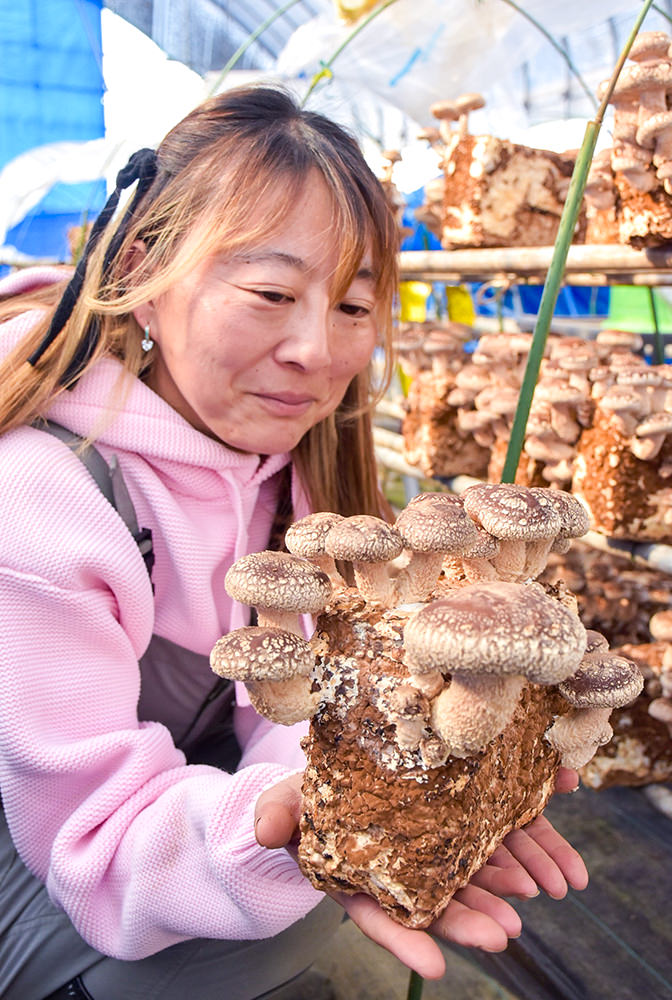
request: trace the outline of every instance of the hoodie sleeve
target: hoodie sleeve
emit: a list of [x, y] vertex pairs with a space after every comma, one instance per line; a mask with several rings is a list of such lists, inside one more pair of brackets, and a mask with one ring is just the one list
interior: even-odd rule
[[136, 719], [139, 689], [138, 659], [151, 637], [153, 606], [149, 581], [135, 544], [118, 515], [92, 484], [80, 462], [47, 435], [23, 427], [0, 438], [0, 666], [0, 776], [3, 806], [18, 852], [88, 942], [103, 953], [127, 960], [139, 959], [186, 938], [252, 939], [272, 936], [306, 914], [322, 897], [308, 884], [287, 852], [260, 849], [253, 836], [253, 809], [259, 793], [289, 773], [289, 765], [263, 763], [253, 749], [272, 737], [260, 732], [250, 745], [250, 762], [233, 776], [206, 766], [187, 766], [165, 726]]

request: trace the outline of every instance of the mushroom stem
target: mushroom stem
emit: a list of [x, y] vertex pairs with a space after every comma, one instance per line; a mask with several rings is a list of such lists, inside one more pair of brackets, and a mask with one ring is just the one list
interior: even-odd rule
[[530, 541], [526, 543], [525, 562], [522, 579], [536, 579], [543, 571], [546, 567], [548, 556], [555, 541], [555, 537], [551, 537]]
[[608, 721], [613, 708], [597, 708], [573, 708], [566, 715], [558, 717], [546, 733], [546, 737], [551, 745], [561, 756], [561, 766], [577, 769], [589, 762], [597, 751], [598, 746], [608, 743], [614, 733]]
[[298, 636], [304, 636], [304, 631], [302, 627], [301, 616], [297, 613], [275, 608], [271, 608], [256, 606], [257, 613], [258, 625], [261, 627], [275, 627], [292, 633]]
[[388, 563], [353, 562], [353, 569], [357, 588], [364, 599], [368, 602], [386, 607], [392, 606], [395, 602], [396, 597], [395, 588], [395, 581], [390, 574]]
[[449, 686], [444, 689], [433, 702], [431, 719], [433, 728], [447, 745], [451, 754], [456, 757], [466, 757], [483, 750], [487, 744], [503, 731], [513, 716], [525, 679], [519, 675], [500, 676], [489, 674], [473, 674], [460, 673], [453, 675]]
[[444, 558], [444, 552], [426, 552], [414, 551], [406, 567], [399, 574], [396, 579], [396, 603], [420, 602], [427, 600], [435, 589], [443, 566]]
[[500, 543], [500, 549], [496, 556], [491, 560], [499, 579], [506, 581], [516, 582], [525, 578], [526, 543], [520, 539], [511, 539], [501, 538]]
[[474, 583], [485, 580], [489, 580], [494, 581], [500, 579], [493, 565], [491, 560], [485, 557], [469, 556], [466, 555], [462, 557], [462, 564], [466, 578], [470, 583]]
[[319, 703], [319, 690], [313, 690], [313, 682], [311, 676], [295, 676], [283, 681], [261, 681], [249, 680], [245, 682], [250, 701], [257, 712], [279, 724], [289, 726], [301, 721], [309, 719], [314, 715]]

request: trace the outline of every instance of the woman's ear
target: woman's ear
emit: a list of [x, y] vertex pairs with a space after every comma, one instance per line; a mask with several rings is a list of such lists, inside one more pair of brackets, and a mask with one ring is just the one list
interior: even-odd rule
[[142, 264], [147, 253], [144, 241], [140, 240], [135, 240], [128, 251], [126, 259], [126, 274], [130, 274]]
[[[127, 261], [127, 273], [130, 274], [141, 265], [146, 255], [146, 246], [142, 240], [135, 240], [128, 252]], [[153, 313], [153, 303], [150, 301], [132, 310], [132, 314], [142, 329], [151, 324]]]

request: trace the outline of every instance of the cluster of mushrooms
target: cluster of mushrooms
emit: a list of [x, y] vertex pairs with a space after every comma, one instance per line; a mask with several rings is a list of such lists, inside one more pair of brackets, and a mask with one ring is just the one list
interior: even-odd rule
[[[589, 493], [592, 480], [609, 491], [623, 471], [621, 457], [626, 451], [642, 462], [652, 463], [659, 484], [641, 503], [650, 505], [651, 518], [660, 523], [659, 537], [672, 530], [672, 491], [664, 485], [672, 475], [672, 464], [662, 446], [672, 433], [672, 379], [666, 365], [649, 365], [641, 355], [642, 337], [632, 332], [603, 329], [591, 340], [551, 334], [548, 339], [526, 427], [517, 481], [527, 485], [548, 485], [583, 495]], [[447, 324], [444, 337], [435, 326], [427, 336], [431, 351], [424, 351], [416, 332], [406, 330], [398, 345], [402, 364], [414, 376], [404, 406], [402, 433], [405, 458], [428, 475], [446, 478], [459, 472], [496, 481], [501, 475], [532, 336], [518, 331], [481, 335], [471, 356], [464, 351], [454, 324]], [[604, 437], [604, 445], [594, 449], [594, 430]], [[589, 460], [583, 456], [583, 445], [590, 437], [591, 445]], [[593, 522], [611, 533], [614, 523], [601, 525], [597, 515]]]
[[414, 498], [392, 524], [368, 515], [345, 517], [327, 512], [313, 514], [294, 523], [286, 533], [287, 552], [266, 551], [242, 557], [227, 572], [225, 587], [232, 598], [257, 609], [257, 624], [233, 631], [218, 640], [211, 654], [212, 669], [220, 676], [244, 682], [256, 710], [286, 726], [319, 715], [320, 704], [334, 694], [324, 678], [319, 643], [305, 637], [303, 616], [352, 607], [352, 598], [396, 622], [407, 676], [394, 681], [381, 694], [379, 708], [386, 713], [399, 748], [425, 767], [438, 767], [449, 758], [475, 755], [507, 727], [525, 684], [555, 685], [571, 708], [550, 725], [546, 737], [567, 766], [580, 767], [610, 735], [608, 714], [635, 698], [643, 685], [641, 673], [627, 658], [612, 654], [604, 637], [581, 624], [572, 594], [554, 594], [536, 581], [552, 551], [562, 552], [589, 528], [585, 509], [571, 494], [554, 489], [503, 484], [478, 484], [459, 495], [427, 492]]
[[421, 130], [417, 138], [427, 141], [437, 156], [442, 175], [425, 185], [423, 205], [415, 213], [446, 249], [461, 247], [551, 245], [555, 239], [574, 164], [574, 154], [561, 154], [517, 144], [487, 134], [471, 135], [468, 128], [468, 115], [484, 106], [484, 99], [479, 93], [466, 93], [453, 100], [443, 100], [430, 105], [430, 111], [438, 124]]
[[[628, 60], [621, 71], [610, 100], [614, 108], [613, 146], [598, 153], [594, 158], [585, 189], [588, 223], [587, 240], [594, 242], [617, 242], [650, 245], [672, 237], [672, 215], [666, 201], [672, 190], [672, 38], [663, 31], [639, 32], [630, 50]], [[598, 88], [598, 97], [602, 97], [607, 85], [607, 80]]]
[[647, 645], [651, 640], [650, 623], [654, 614], [672, 609], [672, 595], [669, 584], [669, 574], [654, 568], [635, 564], [629, 555], [611, 550], [602, 550], [578, 540], [566, 554], [551, 552], [546, 568], [539, 579], [545, 585], [554, 586], [563, 585], [576, 597], [580, 619], [587, 629], [599, 629], [608, 640], [610, 647]]

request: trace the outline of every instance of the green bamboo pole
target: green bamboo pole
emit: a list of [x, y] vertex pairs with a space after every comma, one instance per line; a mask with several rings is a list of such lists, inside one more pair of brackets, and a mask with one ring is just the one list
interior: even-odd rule
[[286, 3], [277, 9], [249, 35], [227, 62], [217, 77], [209, 92], [209, 96], [216, 94], [223, 81], [239, 60], [258, 37], [276, 20], [300, 0], [289, 0]]
[[318, 84], [323, 79], [329, 79], [333, 76], [331, 68], [335, 60], [353, 39], [373, 20], [386, 9], [398, 0], [386, 0], [368, 14], [362, 21], [358, 22], [354, 29], [337, 48], [327, 61], [322, 63], [322, 67], [320, 71], [315, 74], [301, 104], [305, 106], [308, 99]]
[[514, 483], [523, 444], [526, 425], [555, 306], [563, 278], [567, 256], [572, 240], [581, 205], [587, 177], [603, 118], [620, 72], [641, 25], [654, 0], [645, 1], [615, 68], [594, 120], [588, 122], [579, 154], [576, 161], [561, 218], [550, 266], [545, 282], [519, 398], [506, 455], [501, 482]]
[[655, 291], [653, 287], [648, 286], [649, 299], [652, 317], [653, 332], [654, 336], [653, 353], [653, 360], [654, 364], [663, 364], [665, 360], [663, 339], [660, 327], [655, 297]]
[[407, 1000], [420, 1000], [423, 989], [423, 980], [418, 973], [412, 970], [410, 975], [407, 996]]

